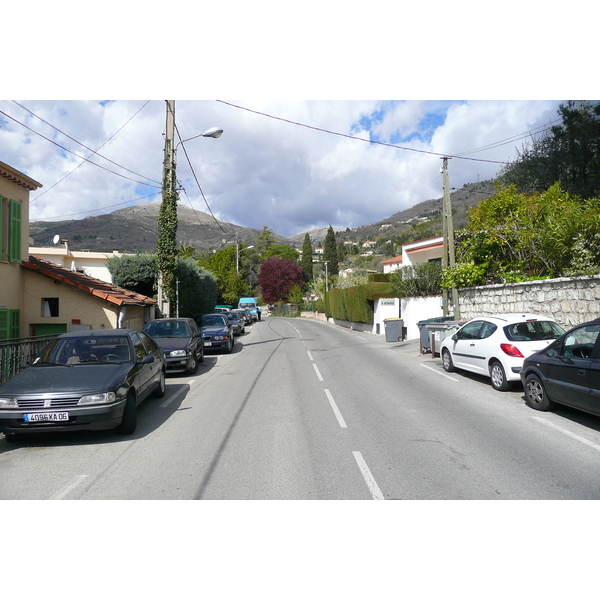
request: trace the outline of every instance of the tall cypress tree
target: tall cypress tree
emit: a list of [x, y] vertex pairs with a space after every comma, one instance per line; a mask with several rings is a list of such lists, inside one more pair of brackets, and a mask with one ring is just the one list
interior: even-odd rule
[[303, 273], [303, 280], [306, 286], [312, 281], [313, 277], [313, 266], [312, 253], [313, 251], [311, 243], [309, 234], [306, 233], [303, 244], [302, 250], [302, 254], [301, 265]]
[[332, 226], [330, 225], [325, 238], [324, 247], [324, 261], [328, 261], [328, 271], [329, 275], [337, 275], [339, 272], [339, 266], [337, 249], [336, 238]]

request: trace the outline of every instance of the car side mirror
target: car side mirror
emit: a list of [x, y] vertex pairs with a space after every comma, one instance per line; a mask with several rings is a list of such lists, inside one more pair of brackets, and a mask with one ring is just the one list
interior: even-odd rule
[[139, 363], [144, 364], [149, 364], [153, 363], [155, 359], [153, 355], [147, 355], [140, 361], [138, 361]]
[[451, 339], [456, 342], [459, 339], [457, 334], [456, 333], [451, 336]]
[[547, 349], [546, 355], [550, 357], [554, 357], [557, 356], [557, 351], [554, 349], [549, 349], [548, 351]]

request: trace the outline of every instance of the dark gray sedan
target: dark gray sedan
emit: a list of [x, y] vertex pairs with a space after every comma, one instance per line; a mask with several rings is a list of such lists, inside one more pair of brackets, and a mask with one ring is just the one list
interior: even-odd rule
[[165, 392], [165, 375], [166, 365], [163, 351], [152, 339], [141, 331], [132, 329], [82, 331], [60, 335], [47, 346], [34, 363], [0, 387], [0, 431], [4, 432], [7, 441], [17, 441], [21, 434], [55, 431], [116, 429], [121, 434], [133, 434], [137, 425], [137, 405], [152, 394], [161, 398]]

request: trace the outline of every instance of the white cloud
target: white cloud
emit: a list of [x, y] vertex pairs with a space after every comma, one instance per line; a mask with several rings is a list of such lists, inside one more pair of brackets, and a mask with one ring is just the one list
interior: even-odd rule
[[[422, 201], [441, 197], [440, 156], [429, 153], [450, 154], [464, 153], [508, 140], [557, 118], [558, 101], [473, 101], [469, 102], [415, 101], [236, 101], [232, 103], [310, 127], [304, 127], [214, 101], [176, 101], [176, 125], [182, 138], [192, 137], [213, 126], [223, 127], [224, 133], [220, 139], [199, 138], [185, 142], [185, 149], [212, 211], [223, 221], [260, 229], [265, 225], [285, 237], [317, 226], [352, 227], [373, 223]], [[161, 181], [166, 114], [164, 101], [128, 101], [19, 101], [29, 110], [90, 148], [97, 149], [111, 136], [115, 137], [98, 151], [117, 165], [94, 155], [89, 159], [106, 169], [86, 163], [74, 170], [82, 160], [24, 128], [24, 124], [84, 158], [91, 153], [10, 101], [0, 101], [0, 110], [23, 124], [0, 115], [0, 155], [3, 161], [30, 175], [45, 186], [32, 195], [31, 220], [83, 218], [148, 200], [143, 198], [160, 191], [155, 186]], [[465, 156], [494, 162], [454, 159], [450, 160], [450, 182], [453, 187], [493, 177], [524, 140], [518, 140]], [[196, 210], [208, 212], [181, 145], [177, 153], [177, 174], [187, 193], [181, 195], [182, 204], [191, 202]], [[422, 153], [351, 139], [347, 135], [413, 148]], [[340, 133], [336, 136], [317, 129]]]

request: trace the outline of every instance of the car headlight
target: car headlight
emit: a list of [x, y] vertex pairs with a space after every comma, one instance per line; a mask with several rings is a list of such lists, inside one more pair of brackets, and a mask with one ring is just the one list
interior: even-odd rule
[[0, 398], [0, 408], [18, 408], [18, 404], [17, 399], [13, 398]]
[[113, 392], [108, 392], [106, 393], [101, 393], [85, 395], [80, 398], [78, 405], [95, 404], [105, 404], [112, 403], [116, 401], [116, 394]]
[[173, 350], [175, 351], [171, 351], [170, 356], [173, 357], [184, 357], [187, 355], [187, 351], [185, 350]]

